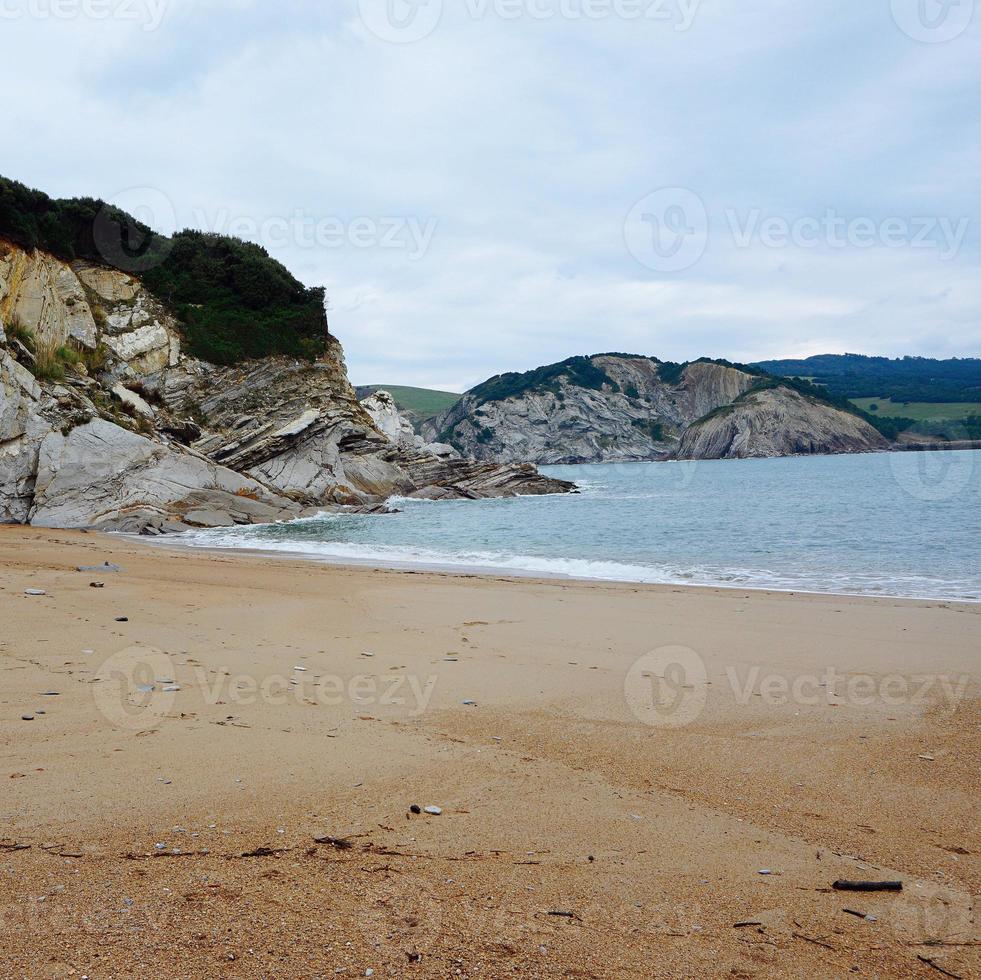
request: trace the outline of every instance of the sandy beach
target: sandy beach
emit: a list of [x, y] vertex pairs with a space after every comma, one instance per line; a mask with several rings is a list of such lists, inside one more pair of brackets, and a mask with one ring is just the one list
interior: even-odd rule
[[[967, 977], [981, 975], [974, 900], [980, 880], [978, 825], [981, 605], [385, 571], [259, 557], [170, 550], [93, 533], [0, 527], [0, 977], [22, 978], [623, 977]], [[902, 892], [836, 892], [837, 879], [902, 880]], [[110, 561], [123, 571], [75, 571]]]

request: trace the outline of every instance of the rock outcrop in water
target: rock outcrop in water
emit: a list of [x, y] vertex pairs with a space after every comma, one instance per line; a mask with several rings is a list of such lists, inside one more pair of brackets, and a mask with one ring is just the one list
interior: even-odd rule
[[[649, 460], [672, 458], [717, 458], [750, 455], [776, 456], [803, 453], [859, 452], [887, 448], [884, 438], [861, 417], [835, 405], [803, 384], [771, 378], [764, 373], [718, 361], [703, 360], [683, 365], [663, 363], [654, 358], [617, 354], [576, 358], [520, 375], [503, 375], [483, 383], [423, 429], [426, 437], [447, 442], [474, 458], [525, 461], [541, 464]], [[727, 440], [728, 427], [720, 423], [730, 409], [735, 412], [729, 424], [739, 426]]]
[[377, 509], [392, 494], [463, 498], [568, 492], [573, 485], [541, 476], [531, 465], [502, 466], [452, 456], [452, 451], [384, 433], [357, 399], [347, 377], [340, 343], [326, 331], [325, 354], [314, 362], [279, 356], [219, 368], [183, 354], [178, 320], [134, 276], [90, 262], [68, 262], [0, 240], [0, 522], [67, 527], [88, 526], [154, 533], [225, 524], [270, 522], [329, 507]]

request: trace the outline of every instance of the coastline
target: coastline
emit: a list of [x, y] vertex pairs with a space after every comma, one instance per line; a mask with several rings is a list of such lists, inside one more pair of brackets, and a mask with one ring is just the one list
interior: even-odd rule
[[180, 535], [148, 537], [112, 532], [108, 535], [149, 547], [199, 554], [238, 555], [267, 560], [331, 566], [343, 569], [372, 570], [454, 577], [469, 577], [536, 582], [558, 582], [666, 589], [718, 590], [796, 596], [890, 600], [917, 602], [974, 605], [981, 604], [981, 598], [916, 595], [904, 595], [886, 592], [855, 592], [718, 582], [677, 580], [647, 581], [625, 578], [592, 576], [502, 566], [429, 561], [401, 561], [376, 557], [358, 559], [296, 550], [250, 547], [237, 548], [183, 543]]
[[[96, 533], [5, 527], [0, 532], [2, 804], [4, 851], [0, 907], [10, 940], [0, 959], [9, 975], [54, 976], [52, 964], [121, 977], [139, 961], [146, 975], [164, 975], [176, 951], [194, 976], [390, 975], [417, 974], [649, 976], [653, 955], [663, 976], [774, 973], [806, 977], [850, 972], [919, 977], [921, 942], [973, 939], [972, 897], [981, 883], [976, 815], [981, 608], [965, 603], [354, 568], [281, 558], [164, 548]], [[662, 716], [645, 701], [660, 650], [689, 665], [675, 713]], [[875, 923], [841, 913], [846, 901], [828, 889], [836, 878], [894, 877], [907, 882], [900, 896], [869, 895], [860, 905]], [[111, 683], [134, 650], [153, 668], [150, 705]], [[974, 947], [949, 946], [942, 962], [965, 976], [978, 965]], [[76, 573], [107, 560], [121, 565], [121, 573]], [[409, 804], [440, 806], [441, 816], [412, 815]], [[324, 835], [351, 841], [350, 849], [313, 842]], [[161, 701], [165, 679], [181, 688]], [[873, 691], [848, 690], [857, 678]]]
[[[230, 548], [181, 545], [175, 536], [169, 539], [143, 539], [148, 546], [196, 553], [246, 557], [291, 563], [326, 565], [335, 568], [362, 571], [369, 570], [463, 578], [486, 578], [492, 580], [537, 583], [571, 583], [633, 587], [655, 590], [727, 591], [773, 595], [837, 598], [969, 606], [981, 604], [981, 598], [900, 595], [891, 593], [845, 592], [689, 581], [644, 582], [627, 579], [593, 577], [491, 566], [389, 561], [378, 559], [357, 560], [287, 551], [274, 551], [257, 548]], [[122, 535], [133, 540], [133, 535]]]

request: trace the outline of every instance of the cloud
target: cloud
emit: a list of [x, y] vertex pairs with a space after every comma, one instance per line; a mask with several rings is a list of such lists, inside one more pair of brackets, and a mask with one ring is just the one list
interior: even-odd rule
[[[27, 16], [4, 23], [7, 130], [3, 172], [56, 195], [112, 196], [141, 186], [170, 201], [179, 223], [240, 232], [259, 241], [306, 283], [328, 285], [332, 329], [343, 340], [353, 380], [463, 388], [499, 371], [524, 369], [579, 353], [621, 348], [677, 359], [708, 355], [744, 359], [843, 350], [888, 354], [981, 354], [981, 290], [977, 287], [981, 117], [970, 108], [981, 77], [981, 19], [943, 45], [918, 42], [896, 27], [886, 3], [856, 5], [834, 0], [792, 5], [766, 0], [643, 1], [642, 8], [670, 13], [669, 19], [588, 18], [578, 0], [528, 0], [523, 9], [555, 15], [503, 17], [500, 0], [444, 0], [439, 26], [415, 44], [387, 44], [364, 24], [357, 0], [331, 3], [169, 0], [159, 29], [123, 19], [58, 21]], [[726, 214], [752, 210], [787, 223], [833, 211], [847, 219], [945, 217], [970, 221], [958, 253], [944, 262], [933, 247], [768, 247], [734, 242]], [[689, 268], [667, 274], [636, 260], [624, 243], [624, 223], [635, 202], [661, 187], [689, 188], [704, 202], [708, 221], [703, 258]], [[689, 30], [676, 31], [683, 9], [694, 15]], [[424, 249], [412, 228], [433, 229]]]

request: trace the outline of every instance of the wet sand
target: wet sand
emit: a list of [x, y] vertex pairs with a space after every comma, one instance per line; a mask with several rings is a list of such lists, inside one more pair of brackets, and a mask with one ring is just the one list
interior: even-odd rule
[[[981, 605], [451, 575], [349, 568], [251, 556], [165, 550], [95, 534], [0, 527], [0, 977], [310, 978], [348, 976], [796, 977], [980, 975], [973, 896], [978, 892], [979, 684]], [[902, 893], [844, 893], [830, 888], [837, 879], [902, 879]], [[122, 565], [122, 573], [74, 571], [108, 560]], [[411, 813], [411, 806], [442, 808], [439, 816]]]

